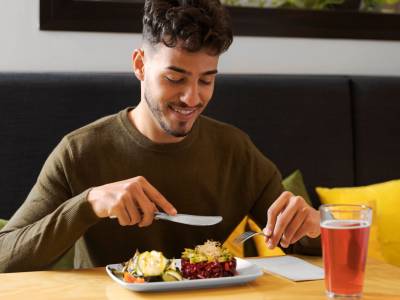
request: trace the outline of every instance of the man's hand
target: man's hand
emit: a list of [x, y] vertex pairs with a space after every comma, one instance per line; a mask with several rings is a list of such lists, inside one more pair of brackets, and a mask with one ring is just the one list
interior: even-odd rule
[[159, 191], [155, 188], [142, 176], [138, 176], [133, 178], [93, 188], [88, 195], [88, 201], [91, 205], [96, 215], [101, 218], [115, 216], [118, 220], [120, 225], [125, 226], [138, 224], [139, 227], [149, 226], [152, 222], [154, 218], [154, 213], [158, 210], [157, 206], [169, 214], [174, 216], [177, 212], [173, 205], [166, 200]]
[[304, 236], [315, 238], [320, 235], [320, 216], [318, 211], [308, 205], [304, 199], [299, 196], [295, 196], [291, 193], [286, 191], [282, 193], [278, 199], [272, 204], [268, 210], [268, 219], [267, 224], [263, 231], [266, 235], [266, 242], [269, 248], [273, 249], [280, 241], [280, 245], [285, 248], [296, 242]]

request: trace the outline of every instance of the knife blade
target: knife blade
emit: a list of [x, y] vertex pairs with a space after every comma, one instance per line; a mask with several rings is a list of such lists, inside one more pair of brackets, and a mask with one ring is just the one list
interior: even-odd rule
[[165, 213], [159, 212], [155, 212], [155, 216], [154, 219], [159, 220], [163, 220], [175, 222], [189, 225], [200, 226], [209, 226], [217, 224], [221, 222], [223, 218], [221, 217], [223, 216], [202, 216], [198, 215], [180, 214], [176, 214], [175, 216], [171, 216]]

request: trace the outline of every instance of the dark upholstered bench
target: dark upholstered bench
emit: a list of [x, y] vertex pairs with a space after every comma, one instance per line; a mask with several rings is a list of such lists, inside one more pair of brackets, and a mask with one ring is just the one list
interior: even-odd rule
[[[400, 78], [385, 77], [252, 75], [218, 75], [214, 97], [205, 114], [233, 124], [247, 132], [261, 151], [276, 163], [284, 176], [296, 169], [301, 169], [315, 206], [319, 205], [313, 190], [316, 185], [329, 186], [350, 186], [368, 184], [400, 177]], [[66, 133], [100, 117], [117, 112], [125, 107], [137, 104], [140, 96], [139, 83], [132, 74], [122, 73], [62, 73], [28, 74], [0, 73], [0, 194], [0, 218], [9, 219], [24, 200], [35, 181], [40, 169], [49, 153]]]

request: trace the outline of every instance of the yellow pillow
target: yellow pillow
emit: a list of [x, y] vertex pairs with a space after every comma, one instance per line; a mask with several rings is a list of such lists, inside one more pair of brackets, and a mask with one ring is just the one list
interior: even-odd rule
[[317, 187], [316, 190], [322, 204], [364, 204], [370, 206], [374, 210], [372, 224], [370, 233], [369, 250], [369, 255], [375, 258], [382, 259], [390, 263], [400, 266], [400, 180], [393, 180], [388, 182], [373, 184], [373, 185], [357, 187], [327, 188]]
[[236, 257], [244, 257], [244, 250], [242, 245], [239, 245], [233, 242], [235, 238], [245, 231], [246, 226], [248, 217], [247, 216], [242, 219], [242, 220], [232, 232], [224, 243], [223, 246], [230, 250], [231, 253]]
[[[245, 216], [236, 228], [232, 232], [228, 238], [224, 243], [223, 246], [227, 248], [237, 257], [244, 257], [244, 252], [243, 245], [236, 245], [233, 241], [236, 237], [245, 231], [247, 226], [250, 230], [257, 231], [255, 232], [261, 231], [260, 227], [249, 217]], [[278, 247], [273, 249], [269, 249], [266, 245], [265, 240], [263, 236], [257, 236], [253, 238], [256, 246], [258, 256], [280, 256], [286, 254]]]

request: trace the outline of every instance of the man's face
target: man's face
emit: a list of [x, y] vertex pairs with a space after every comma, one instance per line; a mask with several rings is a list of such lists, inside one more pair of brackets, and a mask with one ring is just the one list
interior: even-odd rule
[[144, 53], [144, 78], [142, 82], [142, 95], [148, 108], [151, 113], [152, 122], [161, 135], [167, 135], [175, 137], [184, 137], [190, 132], [195, 121], [211, 99], [213, 92], [215, 79], [219, 57], [210, 55], [205, 51], [193, 53], [188, 52], [180, 48], [170, 48], [160, 44]]

